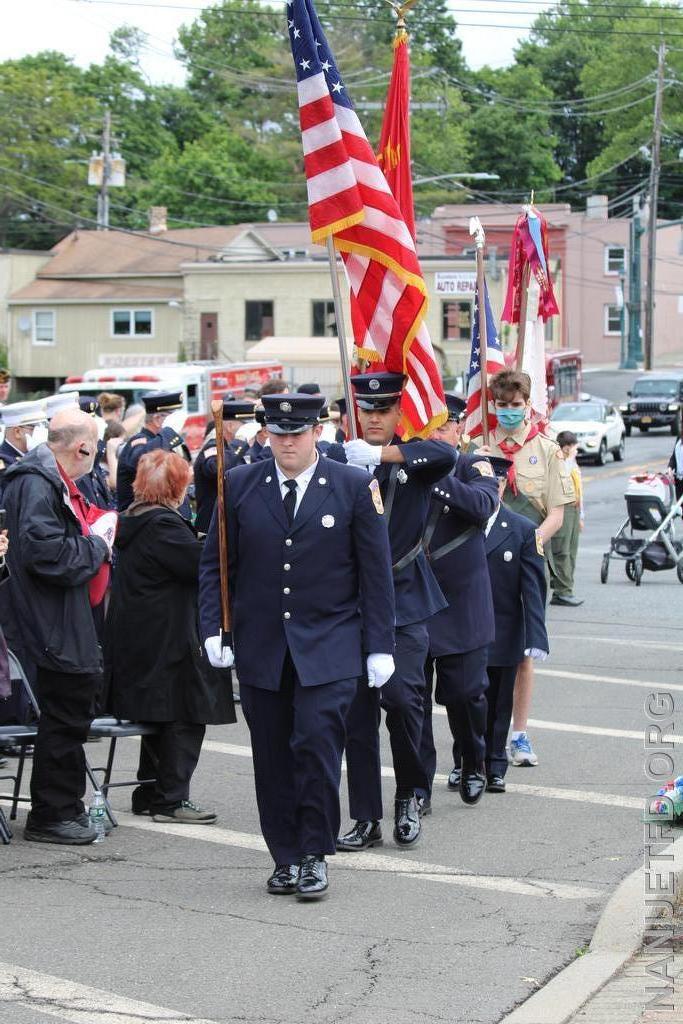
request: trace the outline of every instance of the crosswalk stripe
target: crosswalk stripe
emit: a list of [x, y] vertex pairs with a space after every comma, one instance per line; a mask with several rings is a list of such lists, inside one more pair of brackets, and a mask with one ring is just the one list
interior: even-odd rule
[[197, 1017], [146, 1002], [126, 998], [111, 992], [79, 984], [71, 980], [32, 970], [0, 961], [0, 1004], [17, 1005], [37, 1014], [49, 1016], [77, 1024], [171, 1024], [176, 1021], [186, 1024], [217, 1024], [214, 1020]]
[[[538, 799], [552, 799], [637, 810], [643, 810], [644, 801], [635, 797], [626, 797], [614, 794], [522, 784], [510, 782], [506, 784], [508, 793], [531, 796]], [[236, 745], [213, 740], [205, 740], [202, 747], [203, 751], [251, 758], [251, 747]], [[383, 778], [394, 778], [393, 768], [383, 766], [381, 770]], [[436, 773], [434, 782], [444, 785], [447, 781], [447, 774]]]
[[645, 688], [653, 692], [667, 691], [683, 691], [683, 684], [665, 683], [635, 679], [628, 679], [619, 677], [575, 672], [564, 670], [556, 670], [536, 667], [534, 669], [535, 676], [590, 682], [613, 684], [632, 687]]
[[[335, 873], [345, 869], [395, 874], [431, 882], [451, 884], [466, 888], [506, 892], [515, 895], [549, 897], [570, 900], [602, 897], [600, 890], [541, 879], [519, 879], [502, 876], [481, 876], [458, 871], [455, 867], [408, 859], [401, 850], [394, 856], [374, 852], [350, 853], [336, 857], [333, 869]], [[266, 844], [260, 835], [219, 828], [215, 826], [181, 825], [158, 823], [143, 817], [121, 812], [117, 817], [123, 826], [154, 833], [162, 832], [173, 836], [255, 851], [267, 852]]]
[[[535, 729], [570, 733], [581, 735], [599, 736], [613, 738], [636, 740], [644, 743], [645, 737], [645, 730], [627, 730], [549, 721], [529, 718], [528, 726]], [[683, 735], [665, 733], [665, 740], [675, 744], [683, 743]], [[433, 713], [441, 715], [447, 715], [446, 708], [434, 706]]]

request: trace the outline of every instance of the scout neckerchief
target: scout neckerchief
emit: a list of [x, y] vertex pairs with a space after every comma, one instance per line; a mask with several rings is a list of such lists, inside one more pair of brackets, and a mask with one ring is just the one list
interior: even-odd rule
[[514, 454], [522, 448], [526, 443], [537, 435], [541, 433], [539, 425], [535, 423], [532, 423], [523, 444], [513, 441], [508, 442], [505, 440], [497, 442], [499, 448], [511, 462], [507, 475], [508, 484], [515, 497], [518, 493], [516, 481], [516, 472], [514, 462]]

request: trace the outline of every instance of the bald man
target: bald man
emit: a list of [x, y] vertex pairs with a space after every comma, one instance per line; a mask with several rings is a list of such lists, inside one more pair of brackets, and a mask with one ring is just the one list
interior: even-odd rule
[[86, 782], [83, 744], [86, 740], [100, 681], [101, 664], [91, 605], [105, 593], [113, 535], [114, 512], [107, 527], [104, 517], [91, 527], [87, 524], [88, 508], [74, 481], [92, 469], [97, 446], [97, 427], [92, 417], [75, 407], [57, 412], [50, 422], [48, 439], [6, 470], [3, 480], [3, 500], [10, 543], [7, 559], [11, 577], [3, 589], [2, 622], [10, 647], [19, 649], [21, 660], [34, 666], [41, 714], [35, 746], [31, 784], [32, 807], [26, 823], [25, 838], [36, 842], [83, 845], [96, 839], [82, 802]]

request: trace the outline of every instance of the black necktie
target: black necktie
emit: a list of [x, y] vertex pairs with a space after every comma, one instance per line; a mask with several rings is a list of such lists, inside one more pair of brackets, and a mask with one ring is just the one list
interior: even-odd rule
[[293, 523], [295, 513], [296, 499], [296, 493], [297, 485], [296, 480], [292, 479], [284, 480], [284, 485], [287, 489], [287, 493], [284, 498], [283, 502], [288, 521], [290, 525]]

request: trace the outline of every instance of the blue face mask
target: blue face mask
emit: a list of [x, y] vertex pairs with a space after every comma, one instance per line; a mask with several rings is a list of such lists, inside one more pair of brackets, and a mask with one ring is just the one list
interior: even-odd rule
[[507, 430], [514, 430], [521, 426], [524, 420], [525, 412], [525, 408], [502, 408], [496, 410], [496, 415], [499, 425]]

